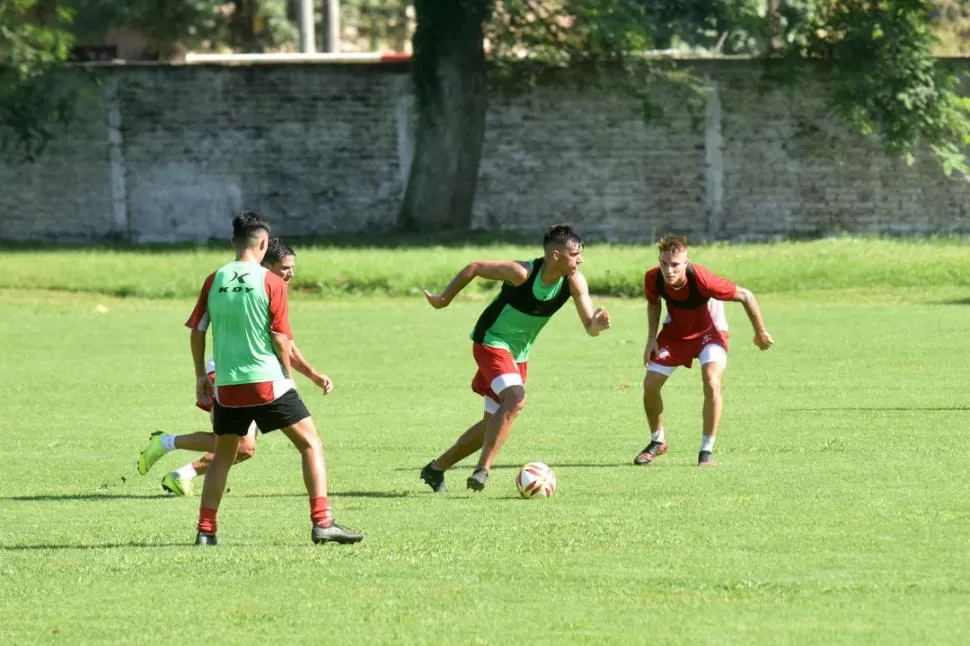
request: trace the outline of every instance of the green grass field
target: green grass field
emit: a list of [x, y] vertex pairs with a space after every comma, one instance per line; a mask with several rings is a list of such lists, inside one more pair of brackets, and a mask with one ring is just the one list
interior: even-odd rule
[[[435, 312], [419, 296], [333, 298], [326, 289], [294, 294], [290, 311], [301, 350], [336, 381], [336, 390], [325, 398], [297, 379], [325, 440], [336, 519], [368, 535], [359, 546], [313, 546], [297, 454], [278, 432], [259, 438], [256, 458], [233, 469], [220, 516], [220, 548], [193, 547], [199, 498], [167, 498], [157, 484], [166, 471], [194, 459], [190, 453], [171, 453], [144, 478], [133, 467], [149, 433], [207, 430], [207, 418], [194, 407], [194, 381], [184, 323], [193, 303], [185, 295], [225, 256], [207, 250], [196, 263], [159, 264], [156, 255], [113, 252], [19, 251], [0, 256], [4, 398], [0, 461], [0, 643], [372, 643], [405, 644], [612, 643], [811, 644], [962, 643], [970, 631], [970, 512], [966, 500], [966, 433], [970, 420], [967, 247], [954, 242], [918, 243], [831, 241], [836, 260], [817, 253], [825, 244], [701, 248], [693, 255], [717, 270], [750, 266], [758, 255], [799, 280], [796, 289], [760, 287], [761, 266], [749, 267], [743, 281], [758, 294], [777, 347], [762, 354], [750, 342], [750, 329], [740, 305], [728, 305], [733, 344], [725, 384], [726, 407], [713, 470], [695, 468], [701, 399], [699, 370], [680, 370], [665, 389], [669, 453], [647, 469], [630, 464], [647, 439], [640, 399], [645, 308], [640, 300], [595, 298], [613, 313], [614, 329], [597, 339], [587, 338], [569, 305], [543, 333], [530, 360], [529, 401], [484, 492], [473, 496], [462, 487], [471, 463], [449, 472], [450, 494], [434, 495], [418, 480], [418, 470], [480, 414], [480, 402], [467, 387], [474, 370], [467, 335], [481, 308], [484, 291]], [[441, 263], [450, 271], [488, 249], [371, 251], [361, 255], [361, 271], [397, 280], [399, 268]], [[559, 476], [559, 490], [550, 500], [520, 500], [512, 483], [518, 466], [533, 459], [548, 462]], [[172, 299], [121, 298], [95, 293], [107, 275], [146, 294], [172, 294]], [[84, 255], [100, 262], [87, 282], [45, 284], [46, 276], [70, 277]], [[634, 269], [637, 252], [649, 263], [649, 249], [603, 259], [591, 247], [586, 261]], [[327, 260], [325, 249], [299, 256], [305, 276]], [[172, 277], [184, 273], [185, 288], [170, 289]], [[77, 290], [37, 292], [43, 286]]]

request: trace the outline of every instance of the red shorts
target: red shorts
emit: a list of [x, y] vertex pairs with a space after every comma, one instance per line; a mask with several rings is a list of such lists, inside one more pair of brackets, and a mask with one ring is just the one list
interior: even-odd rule
[[658, 348], [650, 357], [650, 361], [660, 365], [669, 367], [682, 366], [690, 368], [694, 359], [698, 357], [705, 346], [713, 344], [722, 346], [726, 352], [728, 348], [728, 332], [720, 330], [713, 329], [694, 339], [684, 340], [665, 333], [667, 329], [662, 329], [657, 338]]
[[478, 370], [471, 383], [471, 388], [476, 393], [500, 403], [499, 396], [493, 389], [493, 382], [502, 375], [519, 375], [522, 384], [526, 382], [527, 368], [527, 362], [516, 363], [510, 352], [504, 349], [489, 347], [474, 342], [473, 347], [473, 355], [478, 366]]

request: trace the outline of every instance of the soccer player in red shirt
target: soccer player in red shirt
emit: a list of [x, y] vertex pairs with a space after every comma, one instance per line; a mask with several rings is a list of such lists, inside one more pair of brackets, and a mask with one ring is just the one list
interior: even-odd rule
[[[139, 475], [145, 475], [160, 458], [170, 451], [179, 450], [199, 451], [205, 454], [194, 461], [166, 474], [161, 481], [162, 488], [175, 495], [184, 496], [191, 493], [192, 479], [205, 473], [214, 456], [215, 436], [212, 432], [199, 432], [176, 435], [159, 432], [151, 433], [149, 443], [138, 457], [137, 468]], [[288, 283], [295, 274], [296, 253], [280, 237], [271, 237], [262, 265]], [[329, 394], [333, 387], [332, 380], [324, 374], [318, 372], [302, 354], [294, 341], [290, 347], [291, 361], [294, 369], [304, 375], [323, 391], [324, 395]], [[234, 464], [245, 461], [254, 456], [256, 448], [256, 426], [253, 422], [248, 432], [240, 441]], [[211, 379], [215, 379], [215, 362], [210, 360], [207, 365], [207, 373]], [[198, 403], [195, 405], [211, 414], [212, 406]]]
[[[754, 329], [754, 344], [762, 350], [767, 350], [774, 342], [765, 327], [760, 309], [752, 292], [688, 260], [687, 238], [671, 234], [659, 242], [659, 265], [647, 270], [644, 279], [644, 293], [648, 303], [648, 336], [643, 358], [647, 370], [643, 386], [643, 404], [651, 435], [649, 444], [633, 459], [636, 465], [648, 465], [667, 450], [663, 422], [663, 403], [660, 390], [677, 366], [691, 367], [694, 359], [698, 359], [701, 366], [704, 393], [703, 416], [703, 430], [697, 466], [713, 465], [712, 454], [722, 408], [721, 380], [726, 365], [728, 345], [726, 332], [716, 325], [708, 305], [710, 300], [735, 301], [742, 303]], [[667, 315], [660, 333], [661, 298], [666, 304]]]
[[[266, 254], [269, 237], [269, 224], [257, 214], [249, 212], [234, 217], [232, 242], [236, 252], [236, 260], [220, 268], [205, 280], [195, 307], [186, 324], [191, 330], [190, 345], [196, 376], [196, 398], [200, 405], [212, 404], [213, 431], [216, 436], [214, 457], [206, 473], [201, 498], [196, 545], [216, 545], [216, 516], [241, 437], [246, 436], [253, 421], [263, 433], [280, 429], [301, 453], [304, 481], [310, 501], [311, 537], [314, 543], [356, 543], [364, 536], [333, 523], [328, 497], [323, 447], [310, 414], [294, 387], [290, 349], [292, 342], [285, 282], [260, 264]], [[214, 354], [217, 369], [215, 383], [210, 380], [205, 366], [206, 332], [211, 324]]]

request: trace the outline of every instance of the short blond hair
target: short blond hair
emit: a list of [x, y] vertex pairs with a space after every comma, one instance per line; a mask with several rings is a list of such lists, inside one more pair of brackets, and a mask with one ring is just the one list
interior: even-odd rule
[[658, 242], [658, 249], [660, 254], [675, 254], [682, 250], [686, 250], [688, 246], [688, 241], [685, 236], [677, 235], [667, 235]]

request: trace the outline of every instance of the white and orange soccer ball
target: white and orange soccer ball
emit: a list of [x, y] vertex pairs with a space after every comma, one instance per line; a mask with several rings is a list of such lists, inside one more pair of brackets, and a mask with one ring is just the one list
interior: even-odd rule
[[556, 476], [549, 466], [540, 462], [530, 462], [521, 469], [516, 478], [516, 486], [520, 495], [525, 498], [548, 498], [555, 492], [557, 484]]

